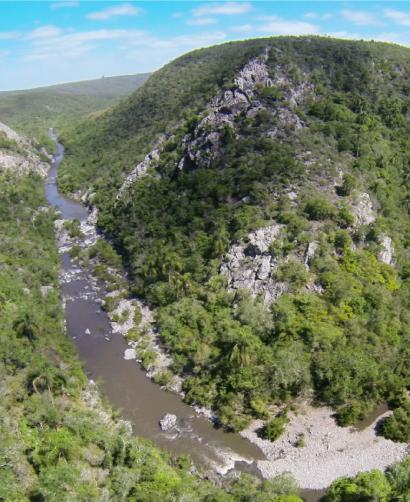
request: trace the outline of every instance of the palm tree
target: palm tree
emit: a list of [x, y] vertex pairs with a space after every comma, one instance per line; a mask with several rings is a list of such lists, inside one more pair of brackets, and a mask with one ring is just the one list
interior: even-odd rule
[[40, 393], [47, 389], [51, 396], [55, 391], [62, 390], [66, 384], [66, 376], [57, 368], [45, 361], [40, 361], [35, 368], [31, 370], [28, 376], [28, 381], [29, 385], [36, 393]]
[[183, 266], [180, 258], [178, 254], [174, 251], [165, 249], [162, 261], [162, 272], [164, 275], [167, 274], [169, 283], [171, 283], [173, 274], [178, 273], [182, 270]]
[[214, 238], [214, 250], [215, 256], [219, 257], [223, 255], [226, 250], [229, 244], [229, 235], [225, 227], [220, 227], [222, 228], [219, 228]]
[[13, 327], [14, 331], [15, 331], [18, 338], [25, 338], [33, 345], [34, 341], [38, 338], [38, 336], [40, 329], [38, 325], [30, 314], [26, 312], [19, 318], [14, 322]]
[[249, 366], [251, 357], [252, 340], [250, 338], [245, 332], [241, 330], [238, 334], [235, 341], [232, 346], [229, 357], [229, 360], [237, 366], [241, 368]]

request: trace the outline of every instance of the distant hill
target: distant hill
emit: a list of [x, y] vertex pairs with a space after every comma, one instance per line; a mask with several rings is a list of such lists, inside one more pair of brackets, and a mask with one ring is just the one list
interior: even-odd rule
[[0, 92], [0, 120], [14, 129], [35, 138], [42, 143], [47, 143], [47, 131], [49, 127], [60, 129], [74, 124], [77, 120], [95, 112], [109, 108], [121, 98], [129, 95], [144, 83], [150, 74], [137, 74], [114, 77], [105, 77], [98, 79], [50, 86], [26, 90], [8, 91]]

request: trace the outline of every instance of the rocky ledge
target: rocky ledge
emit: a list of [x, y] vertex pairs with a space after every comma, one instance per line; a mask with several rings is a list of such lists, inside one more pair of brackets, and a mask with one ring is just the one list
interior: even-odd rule
[[220, 269], [221, 273], [227, 278], [229, 290], [248, 289], [255, 298], [259, 293], [263, 296], [265, 303], [271, 303], [286, 290], [285, 283], [279, 282], [275, 279], [275, 272], [277, 268], [277, 261], [271, 254], [269, 250], [270, 245], [279, 237], [282, 225], [274, 224], [269, 226], [261, 228], [249, 234], [246, 243], [242, 242], [236, 244], [232, 246], [226, 255]]
[[31, 172], [36, 173], [45, 178], [49, 168], [48, 163], [43, 161], [33, 145], [28, 139], [14, 131], [4, 124], [0, 122], [0, 137], [2, 136], [9, 141], [9, 146], [0, 147], [0, 171], [7, 170], [12, 171], [20, 176], [29, 174]]

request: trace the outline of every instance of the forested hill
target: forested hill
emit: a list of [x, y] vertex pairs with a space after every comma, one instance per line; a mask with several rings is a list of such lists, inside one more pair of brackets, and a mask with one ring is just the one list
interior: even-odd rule
[[0, 92], [0, 120], [16, 130], [34, 138], [43, 143], [47, 143], [47, 133], [49, 127], [60, 129], [68, 126], [72, 126], [80, 119], [90, 114], [104, 110], [116, 104], [121, 98], [129, 95], [145, 82], [150, 74], [138, 74], [113, 77], [104, 77], [99, 79], [56, 85], [33, 89], [14, 91], [6, 91]]
[[409, 440], [409, 405], [406, 389], [409, 385], [410, 327], [409, 211], [410, 125], [410, 49], [383, 43], [344, 41], [318, 37], [284, 37], [231, 43], [186, 54], [152, 75], [141, 88], [111, 112], [87, 121], [64, 137], [68, 153], [59, 178], [60, 188], [73, 193], [86, 187], [88, 200], [99, 209], [99, 225], [112, 238], [130, 272], [135, 294], [144, 297], [155, 311], [162, 342], [174, 358], [173, 370], [183, 376], [187, 402], [213, 407], [226, 427], [242, 429], [252, 417], [269, 418], [272, 403], [286, 403], [305, 395], [334, 407], [341, 424], [353, 423], [385, 400], [396, 412], [383, 426], [383, 434], [396, 440]]

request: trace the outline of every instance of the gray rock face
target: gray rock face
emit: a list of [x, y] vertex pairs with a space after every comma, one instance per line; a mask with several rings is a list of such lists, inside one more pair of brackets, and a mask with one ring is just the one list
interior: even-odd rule
[[317, 241], [313, 241], [308, 244], [308, 245], [305, 252], [304, 261], [305, 266], [309, 271], [309, 267], [312, 260], [319, 246], [319, 244]]
[[282, 294], [286, 289], [285, 284], [281, 282], [277, 282], [274, 277], [277, 266], [277, 262], [269, 252], [269, 247], [272, 242], [278, 238], [282, 227], [281, 225], [274, 224], [267, 227], [261, 228], [249, 234], [247, 243], [238, 243], [232, 246], [225, 258], [220, 270], [223, 275], [227, 278], [229, 290], [248, 289], [254, 298], [260, 293], [267, 304], [272, 302]]
[[234, 128], [234, 120], [241, 112], [249, 113], [261, 108], [261, 104], [256, 97], [255, 90], [258, 85], [270, 86], [271, 82], [266, 65], [266, 55], [259, 58], [255, 58], [248, 62], [235, 78], [233, 88], [215, 96], [210, 103], [209, 112], [198, 124], [193, 134], [187, 135], [184, 140], [186, 153], [179, 163], [181, 169], [191, 163], [201, 166], [208, 167], [214, 158], [218, 156], [221, 148], [221, 136], [225, 127]]
[[359, 194], [356, 199], [353, 203], [351, 207], [352, 212], [355, 217], [355, 224], [359, 226], [360, 225], [369, 225], [375, 221], [376, 217], [370, 197], [368, 193], [364, 192]]
[[[180, 170], [195, 167], [209, 167], [215, 158], [221, 154], [224, 133], [228, 127], [235, 136], [235, 120], [242, 112], [248, 117], [253, 117], [264, 108], [258, 97], [258, 86], [269, 87], [276, 85], [280, 88], [287, 103], [270, 110], [277, 118], [279, 123], [284, 126], [291, 127], [295, 130], [303, 128], [305, 124], [292, 109], [305, 99], [307, 94], [313, 92], [313, 85], [305, 81], [295, 84], [289, 76], [290, 68], [278, 67], [274, 79], [270, 77], [266, 63], [270, 52], [266, 50], [264, 54], [259, 57], [251, 59], [239, 72], [235, 78], [232, 88], [219, 93], [210, 101], [208, 112], [197, 125], [193, 132], [185, 136], [182, 143], [184, 153], [177, 166]], [[147, 174], [149, 168], [153, 166], [160, 156], [162, 146], [166, 136], [160, 138], [154, 148], [131, 172], [125, 179], [123, 184], [118, 193], [117, 198], [121, 198], [129, 187], [136, 181]], [[269, 137], [276, 137], [281, 128], [276, 126], [265, 134]]]
[[160, 429], [165, 432], [170, 430], [174, 428], [176, 425], [177, 421], [177, 417], [176, 415], [167, 413], [159, 422]]
[[241, 113], [245, 113], [247, 117], [252, 117], [265, 108], [258, 98], [257, 88], [260, 86], [265, 87], [278, 86], [282, 93], [286, 104], [279, 105], [270, 110], [281, 125], [272, 129], [266, 133], [268, 137], [276, 137], [282, 125], [297, 130], [306, 126], [293, 109], [305, 99], [306, 95], [313, 92], [313, 85], [307, 82], [306, 75], [301, 76], [306, 80], [301, 83], [295, 84], [289, 76], [289, 68], [278, 67], [274, 78], [270, 77], [266, 63], [268, 56], [268, 50], [261, 56], [250, 60], [238, 74], [231, 89], [219, 94], [213, 98], [210, 104], [208, 113], [199, 123], [192, 134], [187, 135], [184, 140], [185, 148], [185, 154], [178, 164], [180, 169], [194, 165], [204, 167], [209, 167], [213, 160], [219, 155], [222, 145], [222, 136], [224, 129], [229, 128], [235, 133], [235, 120]]
[[380, 244], [382, 248], [378, 256], [378, 259], [384, 263], [390, 265], [393, 263], [394, 253], [394, 249], [393, 245], [392, 240], [389, 236], [383, 235], [380, 240]]
[[15, 142], [19, 148], [19, 152], [12, 150], [0, 148], [0, 171], [5, 170], [9, 170], [19, 175], [26, 175], [32, 172], [36, 173], [43, 177], [46, 176], [48, 169], [48, 164], [42, 161], [38, 155], [33, 145], [28, 139], [14, 131], [4, 124], [0, 122], [0, 134], [5, 136], [10, 140]]
[[148, 170], [152, 165], [155, 161], [159, 160], [160, 154], [159, 148], [154, 148], [151, 152], [147, 154], [143, 161], [138, 164], [125, 179], [123, 184], [118, 192], [117, 198], [120, 198], [127, 189], [136, 181], [146, 175]]

